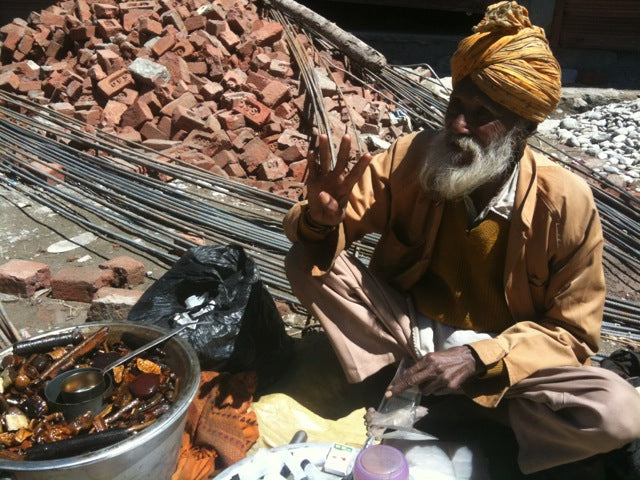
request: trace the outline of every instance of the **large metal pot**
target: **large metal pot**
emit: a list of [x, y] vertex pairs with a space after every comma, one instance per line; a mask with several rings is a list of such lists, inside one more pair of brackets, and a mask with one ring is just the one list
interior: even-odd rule
[[[188, 408], [197, 391], [200, 377], [200, 369], [196, 353], [188, 343], [176, 336], [166, 342], [164, 349], [167, 354], [167, 363], [176, 372], [180, 379], [180, 391], [173, 406], [152, 425], [129, 438], [109, 447], [73, 457], [43, 461], [12, 461], [0, 459], [0, 479], [25, 480], [156, 480], [169, 479], [175, 470]], [[88, 323], [78, 326], [86, 334], [92, 334], [104, 325], [109, 325], [109, 336], [118, 339], [123, 332], [130, 332], [150, 341], [165, 333], [163, 329], [150, 325], [135, 323]], [[68, 332], [75, 327], [67, 327], [48, 332], [48, 334]], [[0, 352], [0, 359], [12, 352], [9, 348]]]

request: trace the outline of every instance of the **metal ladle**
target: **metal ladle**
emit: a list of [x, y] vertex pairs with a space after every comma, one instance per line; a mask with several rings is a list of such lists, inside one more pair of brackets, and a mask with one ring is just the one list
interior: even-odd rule
[[113, 362], [101, 369], [92, 367], [80, 368], [70, 371], [62, 381], [60, 385], [60, 398], [66, 404], [79, 404], [101, 396], [105, 391], [107, 387], [105, 380], [105, 374], [114, 368], [124, 363], [170, 338], [174, 336], [193, 324], [193, 323], [183, 325], [119, 358]]

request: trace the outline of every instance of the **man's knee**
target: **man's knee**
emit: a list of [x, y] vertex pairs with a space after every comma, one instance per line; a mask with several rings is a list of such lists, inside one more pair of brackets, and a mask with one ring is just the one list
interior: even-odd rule
[[292, 286], [310, 277], [310, 270], [308, 266], [307, 254], [301, 244], [294, 243], [285, 257], [285, 272], [289, 281]]
[[603, 421], [603, 430], [611, 438], [611, 442], [620, 446], [640, 438], [640, 393], [627, 382], [616, 374], [607, 371], [607, 376], [604, 378], [602, 388], [607, 393], [607, 397], [604, 402]]

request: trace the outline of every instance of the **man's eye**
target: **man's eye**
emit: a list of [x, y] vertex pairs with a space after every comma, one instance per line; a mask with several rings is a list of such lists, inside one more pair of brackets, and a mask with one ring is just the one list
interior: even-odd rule
[[486, 108], [482, 107], [475, 112], [474, 118], [477, 124], [481, 124], [488, 123], [496, 119], [496, 116], [490, 111]]

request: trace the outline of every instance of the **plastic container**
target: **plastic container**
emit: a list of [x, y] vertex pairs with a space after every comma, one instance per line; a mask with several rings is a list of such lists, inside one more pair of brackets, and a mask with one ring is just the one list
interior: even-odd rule
[[408, 465], [403, 453], [395, 447], [380, 444], [371, 446], [362, 450], [355, 459], [353, 470], [353, 476], [354, 480], [409, 480], [409, 470]]

